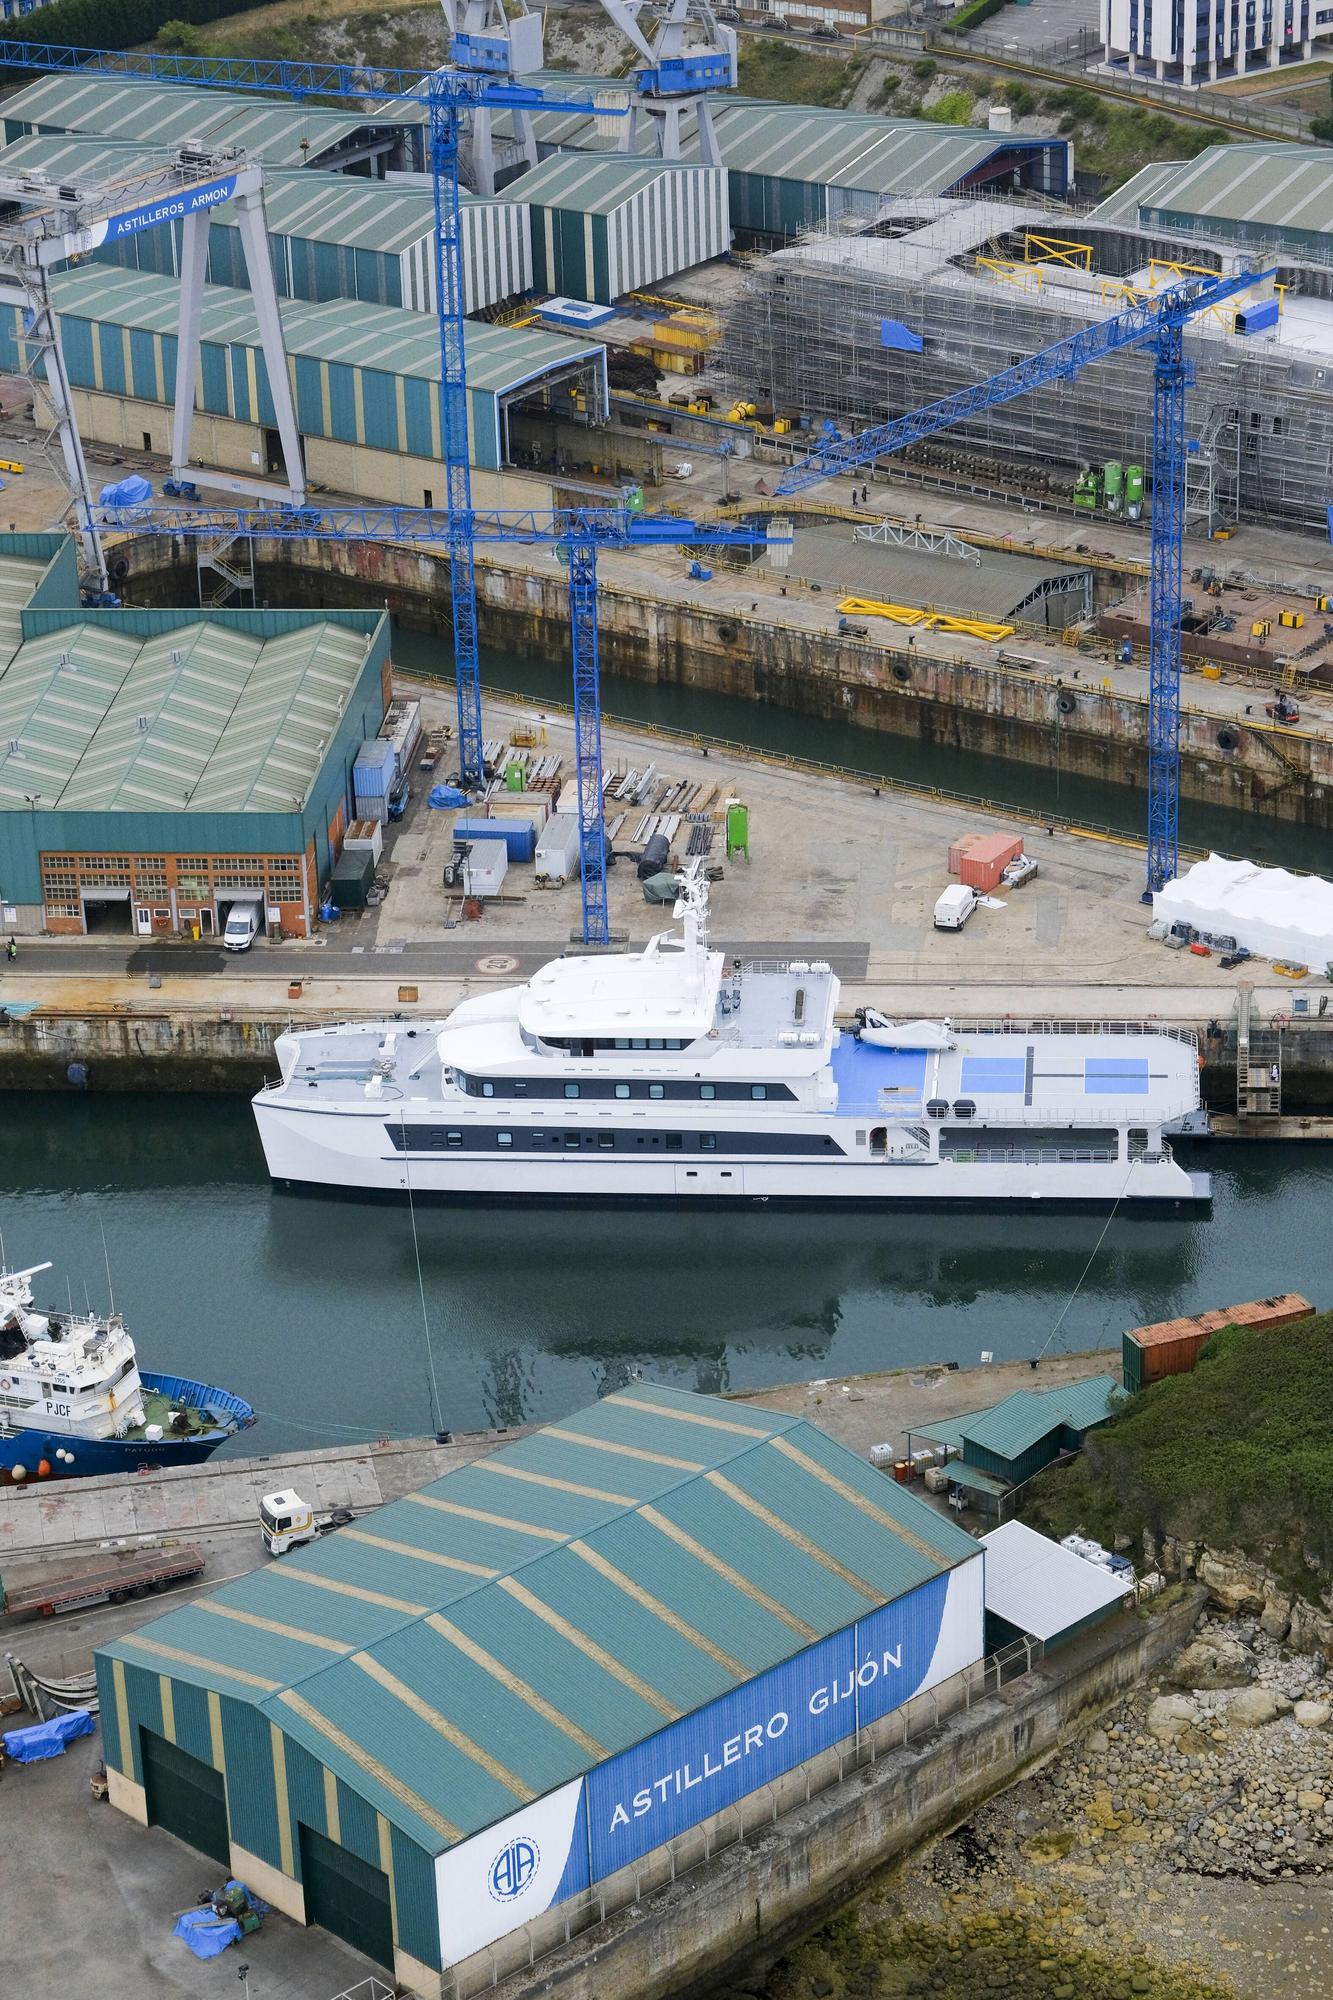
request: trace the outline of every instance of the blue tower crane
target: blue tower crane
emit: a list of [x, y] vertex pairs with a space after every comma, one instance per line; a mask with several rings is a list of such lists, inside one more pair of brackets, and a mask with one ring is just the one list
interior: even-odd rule
[[312, 97], [383, 103], [415, 98], [424, 103], [428, 123], [427, 148], [434, 193], [437, 309], [441, 356], [440, 413], [447, 510], [443, 539], [449, 555], [456, 674], [460, 767], [465, 783], [479, 784], [482, 774], [481, 701], [464, 341], [465, 302], [458, 165], [461, 113], [502, 108], [519, 113], [541, 108], [594, 111], [591, 98], [553, 96], [495, 71], [503, 59], [494, 42], [459, 34], [452, 48], [460, 67], [430, 71], [363, 69], [357, 65], [94, 50], [18, 40], [0, 44], [4, 68], [180, 83], [199, 87], [275, 94], [299, 100]]
[[[554, 546], [568, 564], [577, 786], [579, 806], [582, 933], [585, 944], [609, 943], [597, 610], [597, 555], [601, 548], [748, 547], [771, 540], [762, 528], [697, 523], [672, 515], [644, 515], [624, 503], [618, 506], [469, 514], [469, 544], [500, 542]], [[220, 533], [255, 540], [384, 540], [407, 544], [444, 542], [452, 517], [447, 510], [394, 507], [286, 506], [275, 509], [196, 507], [146, 503], [119, 510], [103, 510], [101, 524], [122, 531], [210, 538]], [[476, 756], [481, 764], [479, 681]]]
[[1179, 745], [1182, 585], [1186, 458], [1185, 397], [1193, 372], [1183, 353], [1183, 328], [1196, 316], [1275, 274], [1249, 271], [1229, 276], [1190, 278], [1066, 338], [978, 384], [850, 437], [839, 436], [831, 425], [807, 457], [793, 466], [777, 483], [778, 494], [793, 494], [841, 472], [848, 473], [1034, 390], [1078, 375], [1085, 366], [1125, 349], [1151, 344], [1155, 353], [1152, 446], [1149, 737], [1147, 899], [1178, 871]]

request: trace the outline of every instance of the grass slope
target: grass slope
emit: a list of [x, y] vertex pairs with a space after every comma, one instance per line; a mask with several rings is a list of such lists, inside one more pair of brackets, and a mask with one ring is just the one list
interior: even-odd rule
[[1306, 1598], [1315, 1598], [1333, 1582], [1333, 1312], [1275, 1331], [1227, 1328], [1212, 1337], [1191, 1374], [1169, 1378], [1138, 1395], [1111, 1425], [1089, 1437], [1084, 1454], [1069, 1467], [1042, 1474], [1023, 1513], [1030, 1525], [1057, 1536], [1082, 1529], [1109, 1544], [1116, 1535], [1164, 1534], [1246, 1552]]

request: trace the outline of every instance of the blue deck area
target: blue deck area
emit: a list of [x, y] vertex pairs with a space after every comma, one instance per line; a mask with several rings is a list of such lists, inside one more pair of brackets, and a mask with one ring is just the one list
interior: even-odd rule
[[920, 1111], [928, 1055], [923, 1050], [890, 1050], [873, 1047], [843, 1032], [833, 1047], [830, 1065], [838, 1091], [838, 1111], [844, 1115], [903, 1112]]
[[1146, 1095], [1149, 1088], [1149, 1065], [1146, 1059], [1124, 1059], [1088, 1058], [1085, 1062], [1084, 1090], [1087, 1095]]
[[964, 1057], [961, 1067], [961, 1088], [966, 1095], [1023, 1095], [1026, 1087], [1026, 1063], [1024, 1057]]

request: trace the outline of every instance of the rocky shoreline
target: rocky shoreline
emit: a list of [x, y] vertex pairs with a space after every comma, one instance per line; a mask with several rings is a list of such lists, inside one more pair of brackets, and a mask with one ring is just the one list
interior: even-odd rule
[[1057, 1758], [883, 1879], [837, 1920], [786, 1956], [763, 1988], [770, 2000], [957, 2000], [1269, 2000], [1324, 2000], [1333, 1988], [1333, 1677], [1322, 1653], [1295, 1653], [1253, 1618], [1212, 1620], [1151, 1686], [1134, 1691]]

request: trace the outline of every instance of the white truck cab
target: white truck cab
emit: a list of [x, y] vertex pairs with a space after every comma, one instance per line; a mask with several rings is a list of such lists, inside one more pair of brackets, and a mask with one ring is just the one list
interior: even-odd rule
[[317, 1513], [295, 1490], [286, 1489], [262, 1497], [260, 1505], [261, 1538], [269, 1555], [279, 1556], [336, 1528], [347, 1524], [354, 1518], [350, 1509], [342, 1508]]
[[958, 930], [962, 928], [978, 905], [977, 893], [967, 884], [953, 884], [942, 893], [934, 906], [933, 925], [936, 930]]

